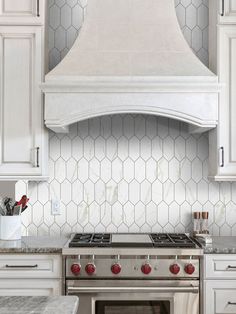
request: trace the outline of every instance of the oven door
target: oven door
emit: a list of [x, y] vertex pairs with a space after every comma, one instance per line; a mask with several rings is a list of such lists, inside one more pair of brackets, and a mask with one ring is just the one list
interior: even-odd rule
[[67, 294], [70, 295], [77, 295], [79, 298], [79, 309], [78, 314], [191, 314], [199, 314], [199, 281], [160, 281], [152, 280], [148, 281], [144, 280], [74, 280], [68, 280], [66, 284]]

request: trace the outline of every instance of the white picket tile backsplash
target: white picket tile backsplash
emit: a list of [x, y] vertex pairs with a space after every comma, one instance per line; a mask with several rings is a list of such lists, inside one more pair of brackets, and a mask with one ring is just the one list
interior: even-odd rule
[[[22, 216], [24, 233], [30, 235], [51, 235], [66, 234], [77, 231], [92, 232], [137, 232], [164, 231], [183, 232], [192, 230], [192, 212], [198, 210], [206, 210], [210, 212], [210, 230], [215, 235], [236, 235], [236, 183], [216, 183], [208, 181], [208, 134], [190, 136], [185, 125], [176, 121], [148, 116], [130, 114], [101, 117], [71, 125], [69, 135], [57, 135], [50, 131], [49, 150], [49, 165], [50, 181], [38, 183], [32, 182], [28, 186], [23, 182], [18, 182], [16, 194], [18, 198], [25, 192], [31, 197], [29, 207]], [[77, 35], [83, 21], [86, 1], [70, 0], [50, 0], [49, 5], [49, 44], [50, 68], [54, 67], [68, 51]], [[208, 0], [175, 0], [177, 14], [184, 36], [195, 52], [204, 63], [208, 65]], [[61, 200], [61, 215], [55, 216], [51, 215], [51, 198]]]

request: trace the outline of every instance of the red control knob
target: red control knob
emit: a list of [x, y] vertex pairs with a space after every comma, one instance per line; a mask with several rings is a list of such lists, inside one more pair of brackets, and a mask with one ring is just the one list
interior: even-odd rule
[[188, 264], [186, 264], [184, 269], [187, 274], [192, 275], [194, 273], [195, 269], [194, 265], [190, 263]]
[[94, 264], [90, 263], [86, 265], [85, 270], [88, 275], [91, 275], [95, 273], [96, 268]]
[[142, 273], [148, 275], [152, 270], [152, 268], [150, 264], [146, 263], [142, 265], [141, 269]]
[[113, 264], [111, 267], [111, 271], [112, 273], [117, 275], [118, 274], [121, 272], [121, 265], [117, 263]]
[[79, 264], [75, 263], [74, 264], [73, 263], [71, 267], [71, 271], [74, 275], [78, 275], [79, 274], [81, 270], [81, 266]]
[[179, 273], [180, 269], [179, 265], [175, 263], [176, 264], [172, 264], [169, 268], [170, 272], [175, 275], [177, 275]]

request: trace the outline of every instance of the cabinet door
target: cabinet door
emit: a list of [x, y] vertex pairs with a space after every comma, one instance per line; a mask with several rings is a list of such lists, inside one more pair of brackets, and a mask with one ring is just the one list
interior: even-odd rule
[[38, 26], [34, 27], [15, 26], [0, 26], [0, 106], [0, 176], [18, 176], [40, 175], [42, 172], [42, 155], [43, 137], [42, 96], [39, 86], [42, 80], [43, 53], [41, 44], [42, 40], [42, 28]]
[[[218, 40], [217, 47], [218, 45], [217, 66], [217, 73], [219, 77], [219, 80], [222, 85], [222, 89], [220, 94], [219, 123], [216, 131], [210, 132], [210, 143], [209, 158], [210, 162], [209, 166], [210, 172], [210, 176], [216, 180], [235, 181], [236, 179], [236, 25], [221, 25], [218, 29]], [[214, 159], [216, 166], [213, 170]], [[215, 136], [211, 135], [215, 133]]]
[[[218, 8], [219, 14], [219, 22], [222, 23], [232, 24], [236, 23], [236, 0], [218, 0], [219, 2], [219, 10]], [[213, 1], [217, 2], [215, 0], [211, 0], [209, 1]]]
[[45, 0], [0, 0], [0, 24], [4, 25], [21, 24], [26, 24], [30, 25], [35, 24], [40, 24], [43, 22], [45, 13]]
[[1, 279], [0, 282], [0, 296], [60, 296], [61, 294], [61, 287], [62, 285], [61, 280], [43, 279], [7, 279]]
[[225, 280], [217, 281], [214, 280], [204, 281], [204, 298], [203, 296], [204, 304], [204, 309], [203, 313], [206, 314], [236, 314], [236, 281], [232, 280], [224, 281]]

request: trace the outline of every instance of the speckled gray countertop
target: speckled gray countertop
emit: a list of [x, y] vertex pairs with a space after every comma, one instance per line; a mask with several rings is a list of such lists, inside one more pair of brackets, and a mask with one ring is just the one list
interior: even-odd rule
[[211, 244], [204, 245], [204, 253], [207, 254], [236, 254], [236, 236], [229, 237], [227, 236], [223, 236], [219, 237], [212, 237], [213, 241], [213, 243]]
[[0, 240], [0, 253], [61, 253], [63, 247], [68, 240], [66, 237], [55, 237], [39, 236], [37, 237], [24, 237], [23, 236], [21, 240], [13, 241], [4, 241]]
[[0, 314], [76, 314], [78, 309], [79, 301], [78, 297], [74, 296], [45, 297], [20, 297], [13, 296], [9, 297], [0, 297]]

